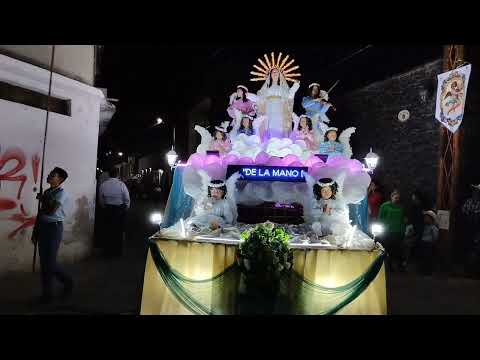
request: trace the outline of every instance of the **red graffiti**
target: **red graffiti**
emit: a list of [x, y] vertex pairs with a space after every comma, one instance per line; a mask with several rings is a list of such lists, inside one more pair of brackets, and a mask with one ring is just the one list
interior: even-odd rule
[[[2, 155], [0, 152], [0, 181], [6, 181], [19, 182], [20, 184], [17, 193], [17, 200], [21, 199], [24, 186], [27, 180], [27, 176], [22, 173], [26, 165], [26, 158], [24, 152], [18, 148], [9, 148]], [[35, 225], [36, 216], [32, 216], [26, 212], [23, 204], [20, 204], [20, 210], [21, 211], [1, 220], [13, 221], [21, 224], [16, 229], [9, 233], [8, 238], [13, 239], [19, 232]], [[31, 161], [32, 171], [34, 183], [37, 184], [39, 175], [40, 161], [38, 154], [32, 156]], [[6, 198], [0, 198], [0, 211], [11, 210], [17, 208], [18, 203], [14, 200]], [[8, 170], [1, 171], [5, 168], [11, 168]]]
[[10, 210], [16, 208], [17, 204], [15, 201], [5, 198], [0, 198], [0, 211]]
[[11, 148], [6, 150], [4, 154], [0, 158], [0, 172], [8, 162], [13, 161], [17, 162], [16, 166], [12, 169], [4, 173], [0, 173], [0, 181], [16, 181], [20, 182], [20, 186], [17, 193], [17, 199], [19, 200], [25, 183], [28, 177], [25, 174], [14, 176], [19, 172], [24, 169], [26, 162], [25, 155], [21, 149], [15, 148]]
[[22, 224], [18, 227], [8, 235], [8, 239], [13, 239], [17, 234], [19, 232], [22, 230], [35, 226], [36, 216], [29, 216], [29, 214], [24, 210], [23, 204], [19, 207], [21, 208], [21, 212], [16, 214], [14, 214], [7, 219], [9, 220], [21, 223]]
[[40, 162], [40, 158], [36, 153], [33, 157], [32, 155], [32, 171], [34, 179], [34, 183], [37, 184], [39, 171]]

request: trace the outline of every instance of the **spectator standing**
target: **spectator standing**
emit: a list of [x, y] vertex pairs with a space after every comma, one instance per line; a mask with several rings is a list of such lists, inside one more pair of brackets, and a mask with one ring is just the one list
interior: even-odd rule
[[68, 177], [67, 171], [56, 166], [47, 177], [47, 181], [50, 186], [41, 196], [40, 203], [40, 210], [38, 216], [38, 221], [35, 226], [33, 240], [38, 241], [38, 245], [40, 261], [42, 286], [42, 295], [39, 302], [43, 304], [51, 303], [53, 299], [53, 294], [54, 278], [62, 283], [64, 287], [62, 296], [67, 297], [71, 295], [73, 288], [73, 280], [57, 263], [57, 256], [60, 244], [63, 238], [63, 222], [66, 216], [66, 208], [68, 200], [68, 196], [65, 190], [61, 186]]
[[111, 177], [100, 185], [98, 198], [103, 214], [103, 229], [102, 234], [104, 246], [104, 254], [109, 257], [121, 256], [123, 252], [123, 246], [125, 227], [126, 215], [130, 205], [130, 196], [126, 185], [122, 181], [118, 179], [119, 173], [118, 169], [114, 168], [110, 171]]
[[403, 269], [403, 240], [405, 232], [405, 215], [404, 210], [400, 203], [401, 195], [398, 190], [394, 190], [391, 194], [390, 201], [386, 202], [380, 207], [379, 216], [379, 221], [384, 224], [385, 230], [382, 242], [388, 254], [387, 262], [388, 266], [391, 271], [395, 271], [395, 262]]

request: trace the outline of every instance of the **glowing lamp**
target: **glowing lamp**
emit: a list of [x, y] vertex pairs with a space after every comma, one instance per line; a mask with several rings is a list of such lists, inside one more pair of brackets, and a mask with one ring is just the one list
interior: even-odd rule
[[374, 238], [383, 233], [384, 232], [384, 228], [383, 225], [377, 223], [373, 223], [371, 227], [371, 231], [374, 237]]
[[367, 167], [370, 172], [373, 172], [376, 168], [378, 164], [379, 158], [379, 157], [377, 154], [373, 153], [372, 149], [370, 149], [370, 152], [366, 155], [365, 160]]
[[162, 221], [163, 220], [162, 215], [161, 213], [152, 213], [150, 217], [151, 224], [152, 223], [157, 224], [160, 224]]
[[174, 166], [178, 157], [177, 153], [175, 151], [172, 146], [172, 150], [171, 150], [166, 154], [167, 160], [168, 163], [171, 168]]

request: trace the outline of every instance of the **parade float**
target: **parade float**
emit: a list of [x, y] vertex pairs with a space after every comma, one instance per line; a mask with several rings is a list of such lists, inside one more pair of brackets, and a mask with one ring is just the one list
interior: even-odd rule
[[326, 113], [335, 107], [329, 102], [329, 91], [323, 91], [317, 82], [309, 85], [310, 96], [303, 97], [302, 105], [306, 113], [299, 116], [292, 111], [296, 93], [300, 86], [298, 68], [290, 57], [272, 53], [259, 59], [252, 72], [254, 82], [262, 82], [257, 94], [250, 93], [247, 86], [239, 85], [231, 96], [225, 119], [211, 130], [195, 125], [202, 142], [186, 163], [176, 165], [172, 186], [160, 231], [150, 238], [142, 301], [141, 314], [305, 314], [386, 314], [386, 295], [383, 249], [368, 234], [366, 195], [371, 179], [366, 167], [354, 157], [349, 138], [356, 132], [354, 127], [341, 131], [333, 126]]

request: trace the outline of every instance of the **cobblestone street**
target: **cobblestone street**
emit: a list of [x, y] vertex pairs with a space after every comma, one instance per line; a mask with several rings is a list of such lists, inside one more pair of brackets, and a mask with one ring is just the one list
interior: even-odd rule
[[[46, 306], [33, 305], [33, 300], [40, 292], [39, 274], [25, 273], [10, 274], [0, 279], [0, 314], [6, 315], [23, 314], [83, 314], [87, 315], [116, 314], [137, 315], [140, 310], [141, 295], [145, 262], [147, 251], [145, 239], [155, 231], [155, 227], [148, 223], [149, 214], [154, 210], [162, 210], [150, 202], [140, 201], [130, 210], [125, 254], [122, 258], [110, 260], [94, 255], [81, 263], [65, 266], [76, 281], [74, 294], [70, 300]], [[387, 291], [388, 313], [392, 315], [443, 315], [480, 314], [480, 284], [478, 280], [455, 277], [448, 278], [443, 275], [435, 275], [431, 277], [420, 276], [411, 271], [407, 273], [387, 273]]]

